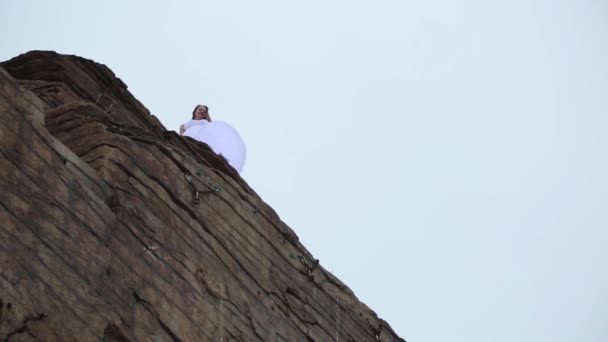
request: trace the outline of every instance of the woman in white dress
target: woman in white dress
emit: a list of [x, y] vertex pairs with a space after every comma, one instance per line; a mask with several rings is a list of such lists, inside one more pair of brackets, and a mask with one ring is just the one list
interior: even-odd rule
[[[212, 121], [209, 114], [209, 110], [207, 106], [198, 104], [195, 108], [192, 114], [192, 119], [184, 124], [180, 125], [180, 135], [184, 135], [185, 131], [189, 128], [196, 125], [203, 125]], [[200, 120], [206, 120], [204, 122]]]
[[244, 165], [246, 157], [246, 147], [242, 139], [236, 130], [231, 126], [224, 122], [218, 121], [211, 122], [208, 106], [202, 105], [197, 105], [192, 114], [192, 119], [180, 126], [180, 135], [190, 137], [206, 144], [216, 153], [224, 157], [232, 167], [240, 173]]

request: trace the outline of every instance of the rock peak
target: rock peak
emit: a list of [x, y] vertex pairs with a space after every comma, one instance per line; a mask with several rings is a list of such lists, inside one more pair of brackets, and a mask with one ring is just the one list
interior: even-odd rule
[[330, 273], [300, 244], [297, 236], [224, 160], [211, 151], [206, 145], [170, 132], [138, 101], [108, 67], [85, 58], [48, 51], [31, 51], [0, 64], [1, 153], [0, 234], [0, 340], [89, 341], [401, 341], [388, 324], [357, 299], [350, 289]]

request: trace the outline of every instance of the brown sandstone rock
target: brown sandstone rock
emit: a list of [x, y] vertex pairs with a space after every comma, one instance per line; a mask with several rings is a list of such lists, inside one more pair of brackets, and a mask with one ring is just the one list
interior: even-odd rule
[[[168, 131], [127, 91], [127, 87], [107, 67], [79, 57], [34, 51], [0, 64], [0, 341], [14, 341], [396, 341], [402, 340], [340, 281], [327, 272], [299, 242], [297, 237], [226, 162], [202, 144]], [[194, 202], [198, 190], [199, 203]]]

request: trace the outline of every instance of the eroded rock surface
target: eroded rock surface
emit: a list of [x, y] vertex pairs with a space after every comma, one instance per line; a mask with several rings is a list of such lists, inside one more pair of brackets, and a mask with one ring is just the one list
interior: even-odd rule
[[402, 340], [342, 283], [325, 270], [299, 242], [297, 236], [221, 157], [214, 154], [207, 146], [166, 130], [156, 118], [128, 92], [126, 85], [105, 66], [83, 58], [35, 50], [0, 64], [0, 341], [397, 341]]

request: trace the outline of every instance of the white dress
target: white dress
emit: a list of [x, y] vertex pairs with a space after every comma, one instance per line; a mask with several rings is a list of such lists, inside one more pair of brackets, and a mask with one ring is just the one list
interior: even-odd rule
[[190, 120], [184, 124], [184, 135], [207, 144], [214, 152], [223, 156], [228, 161], [230, 165], [240, 173], [242, 171], [246, 158], [246, 147], [242, 139], [236, 130], [225, 122], [217, 121], [210, 122], [206, 120]]

